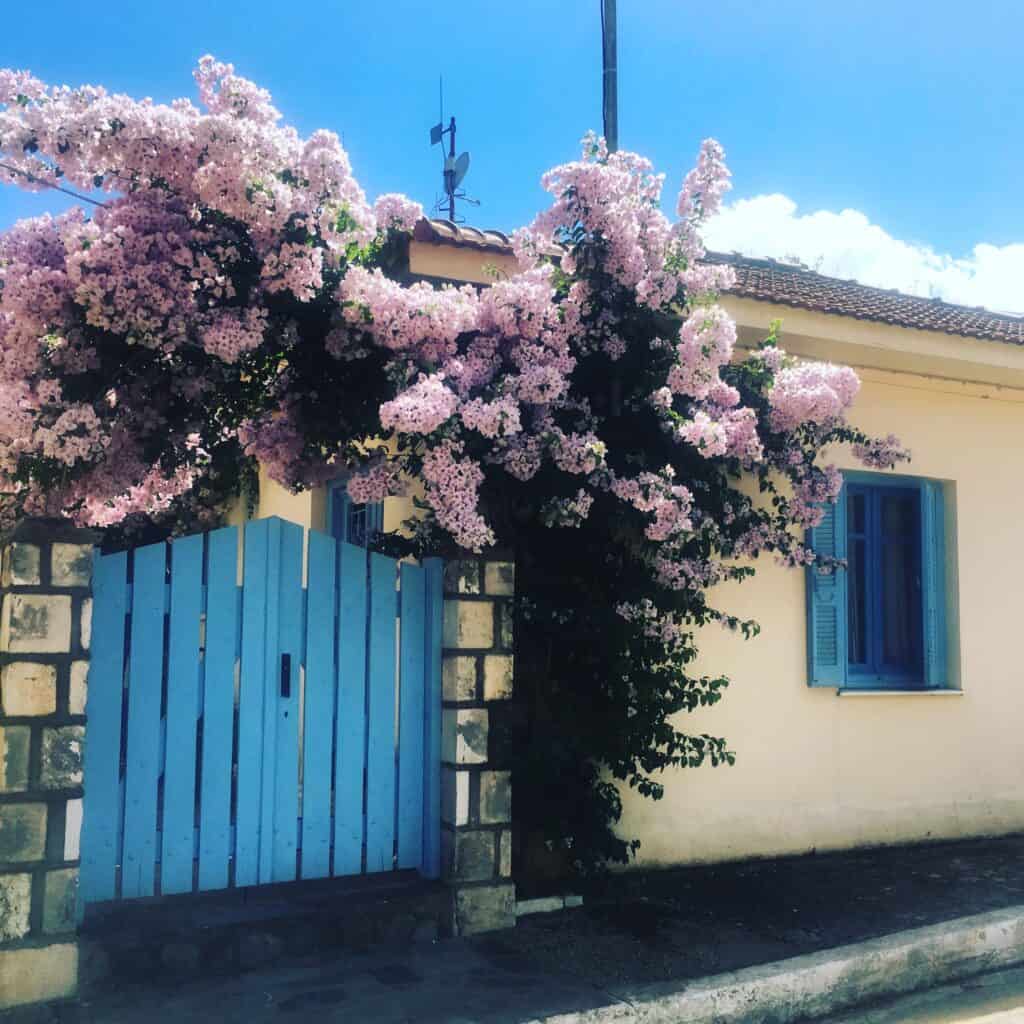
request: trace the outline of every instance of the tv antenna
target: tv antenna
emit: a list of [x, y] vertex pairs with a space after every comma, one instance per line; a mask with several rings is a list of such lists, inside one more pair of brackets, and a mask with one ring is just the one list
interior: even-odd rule
[[[479, 200], [470, 197], [459, 187], [469, 169], [470, 161], [470, 152], [463, 152], [456, 158], [456, 118], [452, 116], [447, 127], [444, 126], [443, 98], [443, 77], [440, 82], [440, 121], [430, 129], [430, 145], [442, 144], [443, 166], [443, 196], [437, 198], [433, 212], [442, 214], [447, 213], [447, 219], [454, 223], [462, 223], [466, 219], [457, 217], [455, 204], [457, 199], [475, 206], [480, 206]], [[448, 134], [448, 151], [445, 155], [443, 141]]]

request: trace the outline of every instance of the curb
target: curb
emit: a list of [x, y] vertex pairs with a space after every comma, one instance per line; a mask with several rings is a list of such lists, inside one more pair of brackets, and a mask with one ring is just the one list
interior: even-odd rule
[[773, 963], [699, 979], [681, 987], [668, 983], [607, 992], [619, 1002], [592, 1010], [543, 1018], [543, 1024], [615, 1024], [632, 1021], [647, 1024], [748, 1024], [767, 1021], [778, 1024], [818, 1018], [885, 996], [897, 995], [1024, 962], [1024, 904], [998, 911], [963, 918]]

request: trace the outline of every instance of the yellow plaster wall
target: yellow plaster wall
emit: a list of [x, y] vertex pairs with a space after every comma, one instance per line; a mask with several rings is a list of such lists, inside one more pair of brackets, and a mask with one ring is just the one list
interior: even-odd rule
[[447, 278], [456, 281], [489, 284], [494, 282], [495, 276], [488, 268], [495, 268], [502, 273], [511, 275], [517, 271], [516, 261], [510, 253], [494, 252], [468, 247], [456, 247], [426, 242], [411, 241], [409, 256], [409, 270], [415, 274]]
[[951, 619], [956, 644], [949, 649], [963, 694], [849, 696], [807, 686], [804, 574], [761, 559], [755, 580], [720, 588], [718, 605], [761, 622], [762, 635], [748, 642], [718, 629], [704, 630], [700, 669], [728, 674], [734, 680], [719, 705], [680, 718], [682, 728], [725, 736], [738, 757], [734, 767], [692, 769], [665, 775], [666, 796], [657, 804], [625, 791], [622, 834], [641, 838], [640, 864], [707, 861], [925, 839], [1001, 833], [1024, 829], [1024, 662], [1019, 653], [1024, 562], [1019, 510], [1024, 504], [1024, 408], [1017, 395], [989, 398], [968, 395], [930, 380], [868, 371], [852, 419], [873, 433], [896, 432], [914, 453], [908, 472], [948, 482]]
[[[804, 575], [763, 560], [755, 580], [721, 589], [719, 605], [742, 617], [758, 618], [764, 630], [748, 643], [714, 628], [702, 636], [703, 668], [730, 675], [734, 682], [719, 705], [682, 718], [684, 729], [726, 736], [738, 757], [736, 767], [692, 769], [663, 776], [667, 796], [657, 804], [624, 790], [623, 834], [642, 839], [639, 864], [683, 863], [1024, 830], [1024, 659], [1018, 654], [1024, 574], [1024, 549], [1017, 528], [1024, 497], [1024, 348], [934, 332], [918, 331], [727, 296], [722, 303], [737, 318], [741, 346], [758, 343], [772, 318], [783, 318], [782, 345], [794, 354], [855, 364], [865, 382], [852, 419], [872, 433], [896, 432], [915, 454], [908, 472], [947, 481], [951, 659], [962, 693], [839, 697], [833, 689], [807, 688]], [[414, 241], [409, 249], [412, 273], [486, 284], [494, 280], [486, 265], [514, 272], [511, 256]], [[262, 476], [257, 516], [277, 515], [318, 528], [325, 526], [325, 491], [293, 496]], [[385, 505], [385, 529], [393, 529], [413, 510], [409, 499], [390, 499]]]

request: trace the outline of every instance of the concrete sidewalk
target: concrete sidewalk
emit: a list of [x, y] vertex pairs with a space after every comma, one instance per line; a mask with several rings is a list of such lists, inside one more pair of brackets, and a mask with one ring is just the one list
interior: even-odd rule
[[468, 940], [443, 941], [411, 949], [400, 955], [356, 955], [323, 961], [312, 958], [285, 967], [202, 983], [125, 988], [97, 1000], [32, 1012], [16, 1011], [11, 1020], [59, 1021], [63, 1024], [254, 1024], [302, 1019], [313, 1013], [319, 1021], [385, 1024], [618, 1024], [736, 1024], [771, 1020], [773, 1024], [821, 1018], [883, 996], [933, 986], [1024, 961], [1024, 906], [929, 927], [726, 974], [675, 984], [600, 987], [560, 972], [557, 962], [547, 966]]
[[314, 1013], [320, 1021], [446, 1024], [599, 1024], [634, 1021], [693, 1024], [822, 1018], [871, 999], [936, 985], [1024, 961], [1024, 837], [987, 840], [693, 868], [615, 878], [589, 895], [583, 908], [521, 920], [515, 930], [470, 939], [430, 942], [387, 953], [340, 955], [326, 952], [238, 976], [207, 979], [166, 973], [137, 986], [109, 990], [87, 1002], [12, 1016], [10, 1020], [66, 1024], [148, 1024], [283, 1021]]

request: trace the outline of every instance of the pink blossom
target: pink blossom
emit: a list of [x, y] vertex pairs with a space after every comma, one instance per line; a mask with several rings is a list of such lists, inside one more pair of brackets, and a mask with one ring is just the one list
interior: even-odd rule
[[402, 194], [389, 193], [380, 196], [375, 200], [373, 210], [379, 230], [386, 230], [390, 228], [401, 231], [411, 232], [418, 221], [422, 219], [424, 215], [423, 207]]
[[775, 430], [792, 430], [804, 423], [822, 425], [836, 422], [851, 404], [859, 389], [859, 380], [855, 372], [848, 367], [825, 363], [802, 363], [795, 366], [781, 369], [776, 375], [768, 396], [772, 411], [772, 423]]

